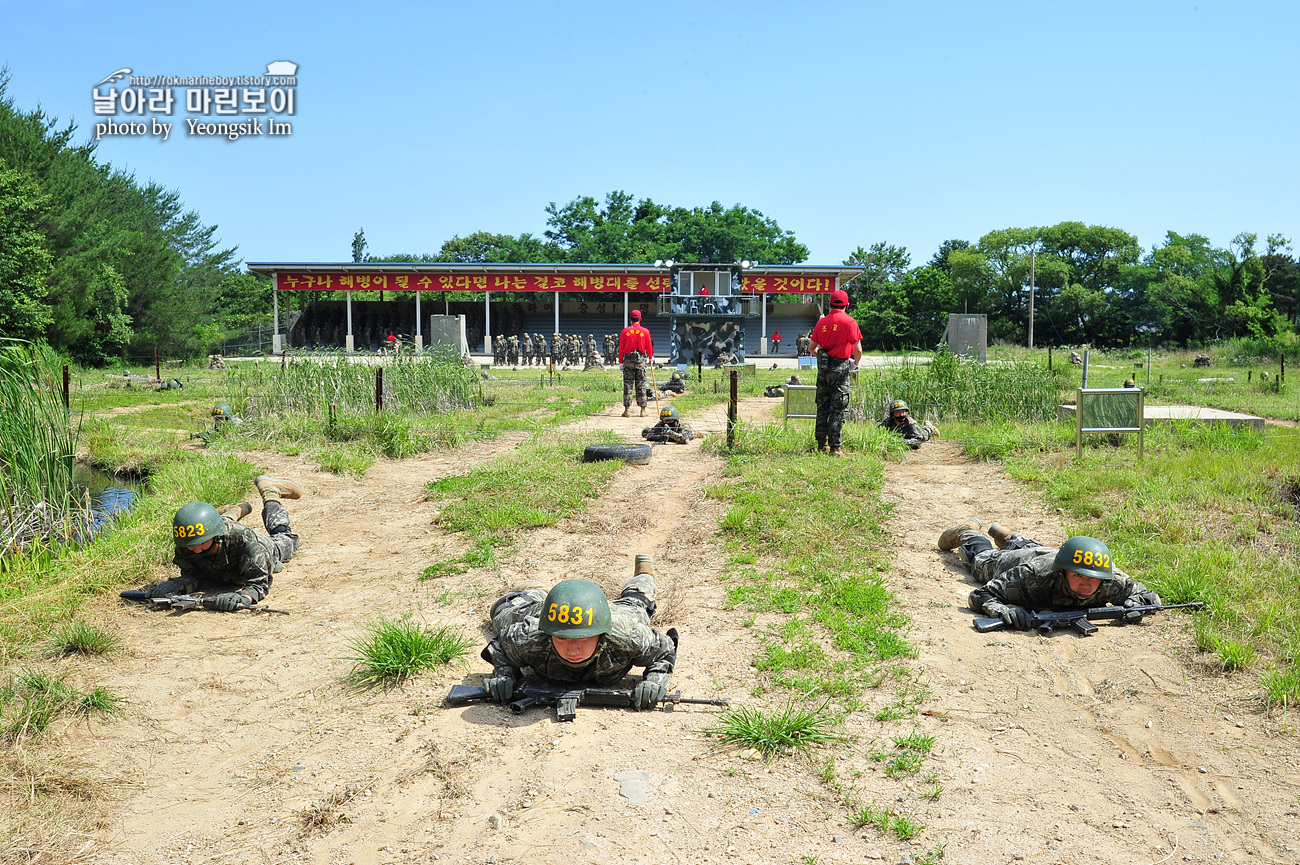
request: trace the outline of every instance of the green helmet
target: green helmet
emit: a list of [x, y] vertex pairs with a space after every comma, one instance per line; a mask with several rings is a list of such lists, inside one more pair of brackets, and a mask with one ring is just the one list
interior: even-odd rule
[[796, 375], [791, 375], [788, 380], [786, 384], [796, 385], [801, 384], [800, 378]]
[[1054, 560], [1054, 570], [1061, 571], [1068, 570], [1084, 576], [1106, 581], [1114, 579], [1113, 564], [1110, 552], [1107, 546], [1099, 540], [1085, 536], [1070, 537], [1059, 549]]
[[682, 377], [680, 372], [675, 372], [671, 374], [670, 380], [675, 381], [681, 381]]
[[660, 421], [669, 421], [667, 420], [679, 421], [681, 416], [679, 411], [673, 406], [668, 406], [661, 409], [659, 413]]
[[566, 639], [582, 639], [607, 633], [610, 628], [611, 616], [607, 598], [598, 585], [586, 580], [570, 579], [556, 584], [547, 595], [541, 612], [539, 626], [541, 631], [549, 635]]
[[1136, 383], [1134, 379], [1130, 378], [1131, 379], [1126, 379], [1123, 385], [1124, 388], [1136, 388]]
[[213, 406], [211, 414], [215, 421], [219, 422], [232, 420], [234, 417], [234, 412], [231, 406], [225, 403], [219, 403]]
[[212, 505], [204, 502], [191, 502], [181, 507], [176, 513], [173, 520], [173, 534], [176, 547], [188, 548], [222, 536], [226, 531], [225, 520]]
[[888, 409], [890, 415], [899, 410], [909, 411], [908, 404], [903, 400], [896, 400], [890, 403], [889, 410]]

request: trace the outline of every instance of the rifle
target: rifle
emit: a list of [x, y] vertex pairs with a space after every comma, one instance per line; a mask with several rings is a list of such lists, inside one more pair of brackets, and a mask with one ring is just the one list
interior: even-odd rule
[[[1030, 627], [1045, 635], [1059, 626], [1071, 626], [1083, 636], [1090, 636], [1098, 630], [1098, 626], [1092, 623], [1092, 619], [1121, 619], [1134, 612], [1142, 614], [1182, 608], [1199, 609], [1203, 607], [1203, 602], [1192, 602], [1183, 604], [1163, 605], [1112, 606], [1060, 612], [1038, 611], [1030, 612]], [[976, 629], [980, 634], [1001, 629], [1007, 626], [1002, 619], [981, 617], [973, 620]]]
[[[125, 600], [142, 603], [150, 603], [157, 609], [165, 608], [175, 610], [181, 613], [197, 608], [217, 610], [215, 597], [197, 597], [186, 594], [179, 595], [175, 594], [162, 597], [150, 597], [148, 592], [137, 590], [128, 590], [120, 593], [120, 597]], [[240, 604], [236, 610], [248, 610], [254, 613], [261, 613], [290, 615], [290, 611], [269, 608], [264, 605], [256, 605]]]
[[[632, 689], [576, 688], [566, 685], [552, 685], [526, 680], [515, 688], [513, 699], [507, 704], [511, 712], [517, 715], [536, 705], [555, 705], [557, 720], [562, 722], [574, 720], [578, 706], [582, 704], [628, 708], [634, 707], [634, 695]], [[493, 698], [485, 688], [462, 685], [453, 685], [445, 701], [448, 706], [457, 706], [480, 702], [492, 702]], [[729, 705], [729, 699], [684, 698], [679, 690], [658, 701], [665, 704], [664, 709], [671, 712], [677, 704]]]

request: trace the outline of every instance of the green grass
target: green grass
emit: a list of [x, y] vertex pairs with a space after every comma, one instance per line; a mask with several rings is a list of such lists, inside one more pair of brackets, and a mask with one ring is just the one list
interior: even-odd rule
[[100, 686], [82, 694], [68, 682], [64, 676], [33, 669], [25, 669], [10, 674], [9, 678], [0, 688], [0, 738], [12, 743], [37, 738], [59, 718], [68, 715], [87, 717], [96, 714], [119, 714], [122, 700]]
[[503, 554], [514, 549], [514, 542], [502, 534], [489, 534], [475, 539], [469, 550], [459, 556], [430, 565], [424, 569], [421, 576], [421, 580], [463, 574], [471, 568], [483, 568], [498, 565]]
[[849, 815], [848, 820], [855, 828], [862, 828], [866, 826], [873, 826], [882, 834], [892, 834], [902, 841], [908, 841], [920, 835], [926, 827], [910, 815], [900, 813], [887, 806], [863, 805]]
[[355, 663], [348, 677], [354, 686], [366, 688], [395, 686], [423, 671], [430, 670], [465, 656], [476, 643], [472, 637], [449, 626], [429, 628], [408, 619], [381, 618], [368, 624], [362, 634], [351, 639], [348, 645], [353, 654], [345, 658]]
[[827, 705], [814, 706], [789, 704], [780, 709], [770, 710], [740, 706], [729, 707], [719, 715], [716, 724], [702, 731], [718, 737], [724, 745], [756, 749], [768, 760], [792, 751], [806, 751], [816, 746], [848, 741], [848, 737], [836, 732], [840, 721], [835, 715], [826, 713]]
[[[720, 544], [734, 566], [728, 571], [727, 604], [757, 612], [779, 612], [789, 617], [783, 624], [759, 631], [762, 644], [758, 667], [768, 685], [803, 693], [833, 695], [851, 709], [862, 691], [880, 682], [873, 671], [882, 661], [914, 654], [899, 632], [907, 619], [895, 610], [884, 580], [891, 562], [882, 525], [889, 511], [878, 495], [884, 478], [878, 447], [844, 460], [833, 460], [812, 452], [812, 435], [798, 427], [775, 424], [764, 426], [741, 425], [734, 448], [728, 451], [720, 436], [707, 440], [705, 447], [728, 458], [723, 480], [705, 491], [729, 507], [720, 522]], [[870, 438], [877, 434], [877, 428], [852, 425], [845, 428]]]
[[59, 655], [103, 655], [116, 651], [120, 646], [120, 637], [95, 625], [79, 619], [55, 627], [49, 636], [51, 653]]
[[575, 436], [537, 436], [465, 475], [441, 479], [429, 484], [429, 498], [442, 503], [437, 522], [449, 530], [479, 534], [553, 525], [562, 519], [585, 510], [588, 501], [597, 495], [623, 463], [619, 461], [582, 462], [583, 449], [590, 444], [616, 442], [618, 438], [607, 433]]

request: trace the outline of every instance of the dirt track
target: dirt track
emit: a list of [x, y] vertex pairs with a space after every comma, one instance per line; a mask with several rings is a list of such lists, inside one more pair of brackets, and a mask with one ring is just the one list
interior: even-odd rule
[[[124, 721], [70, 731], [67, 749], [117, 780], [102, 832], [88, 840], [82, 859], [100, 863], [166, 863], [661, 862], [898, 862], [945, 844], [949, 863], [1230, 861], [1299, 862], [1300, 792], [1295, 738], [1261, 713], [1254, 672], [1227, 677], [1207, 672], [1191, 647], [1189, 620], [1176, 614], [1136, 627], [1103, 626], [1096, 637], [976, 634], [964, 605], [971, 584], [933, 542], [944, 525], [970, 515], [993, 518], [1049, 543], [1062, 540], [1060, 523], [991, 465], [969, 462], [951, 444], [933, 442], [885, 471], [898, 557], [892, 585], [910, 616], [920, 678], [932, 693], [914, 722], [938, 741], [922, 772], [937, 772], [945, 791], [933, 804], [919, 797], [919, 782], [887, 778], [866, 755], [912, 729], [913, 720], [882, 725], [859, 713], [847, 723], [858, 742], [837, 757], [837, 772], [859, 800], [913, 812], [928, 827], [913, 845], [849, 827], [843, 807], [806, 762], [792, 758], [768, 766], [709, 748], [706, 713], [583, 711], [573, 724], [560, 725], [540, 710], [515, 718], [497, 706], [440, 709], [446, 689], [488, 670], [479, 658], [399, 691], [358, 695], [342, 687], [348, 636], [381, 610], [477, 629], [489, 599], [518, 579], [594, 578], [611, 585], [630, 575], [634, 552], [653, 552], [662, 584], [675, 586], [674, 609], [683, 644], [674, 683], [689, 694], [752, 701], [754, 638], [741, 611], [724, 611], [723, 566], [709, 545], [721, 509], [701, 492], [723, 465], [693, 444], [657, 446], [650, 466], [622, 468], [588, 514], [526, 534], [501, 570], [420, 583], [416, 577], [429, 562], [457, 554], [463, 542], [436, 529], [423, 486], [518, 444], [507, 437], [461, 452], [375, 465], [363, 483], [312, 471], [303, 460], [263, 454], [266, 469], [300, 479], [309, 494], [291, 509], [305, 547], [275, 583], [272, 601], [295, 612], [291, 617], [161, 616], [137, 609], [109, 611], [123, 629], [131, 658], [89, 663], [97, 678], [132, 701]], [[633, 441], [647, 421], [610, 413], [580, 426], [614, 428]], [[746, 417], [770, 411], [774, 400], [744, 400]], [[718, 409], [690, 420], [706, 430], [722, 426]], [[640, 788], [648, 804], [633, 805], [619, 791], [625, 783]], [[315, 813], [320, 824], [304, 830], [303, 816]]]

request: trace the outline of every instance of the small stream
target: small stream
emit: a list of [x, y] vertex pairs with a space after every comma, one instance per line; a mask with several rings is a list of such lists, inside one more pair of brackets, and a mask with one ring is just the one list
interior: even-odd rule
[[91, 520], [87, 533], [77, 539], [84, 543], [100, 533], [111, 529], [111, 524], [118, 515], [130, 509], [142, 495], [139, 487], [87, 466], [77, 465], [74, 478], [79, 490], [79, 498], [84, 501], [89, 497]]

